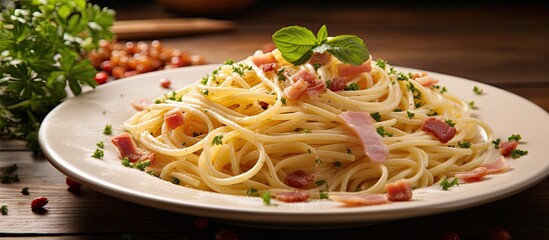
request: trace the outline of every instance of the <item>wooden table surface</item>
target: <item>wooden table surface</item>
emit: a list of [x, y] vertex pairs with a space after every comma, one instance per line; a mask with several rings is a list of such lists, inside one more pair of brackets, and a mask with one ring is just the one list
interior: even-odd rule
[[[542, 5], [495, 4], [435, 5], [380, 5], [372, 4], [352, 5], [292, 4], [284, 2], [280, 4], [261, 3], [244, 12], [236, 13], [223, 18], [235, 21], [236, 30], [159, 39], [166, 45], [201, 55], [210, 63], [219, 63], [229, 59], [242, 59], [270, 41], [271, 34], [279, 28], [290, 25], [302, 25], [316, 30], [323, 24], [327, 25], [330, 35], [355, 34], [363, 38], [374, 58], [383, 58], [393, 65], [409, 67], [454, 75], [486, 83], [520, 95], [549, 111], [549, 7]], [[549, 234], [549, 179], [510, 197], [472, 208], [435, 215], [405, 219], [372, 225], [341, 229], [307, 230], [267, 229], [268, 226], [246, 227], [206, 218], [207, 227], [197, 227], [194, 223], [204, 220], [198, 216], [184, 215], [129, 203], [94, 191], [84, 186], [78, 191], [68, 191], [64, 176], [43, 157], [32, 155], [23, 142], [1, 140], [0, 145], [0, 171], [5, 171], [8, 166], [17, 163], [20, 182], [0, 185], [0, 204], [9, 206], [9, 215], [0, 215], [0, 238], [84, 239], [215, 239], [219, 232], [229, 229], [240, 239], [274, 239], [291, 238], [303, 233], [309, 239], [454, 239], [458, 236], [462, 239], [505, 239], [494, 237], [507, 235], [515, 239], [545, 239]], [[158, 6], [145, 3], [140, 5], [117, 8], [119, 19], [130, 19], [175, 16]], [[45, 212], [32, 212], [29, 206], [32, 198], [45, 195], [50, 199]], [[30, 195], [20, 194], [22, 187], [29, 187]]]

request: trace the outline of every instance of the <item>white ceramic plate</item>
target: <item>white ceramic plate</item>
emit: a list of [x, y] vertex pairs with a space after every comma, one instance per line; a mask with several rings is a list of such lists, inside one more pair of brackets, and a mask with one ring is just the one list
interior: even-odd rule
[[[443, 192], [439, 186], [414, 190], [413, 201], [392, 203], [378, 206], [344, 207], [338, 203], [326, 200], [316, 200], [305, 203], [280, 203], [276, 206], [265, 206], [260, 198], [252, 197], [233, 196], [185, 188], [157, 178], [140, 171], [121, 166], [117, 151], [110, 143], [110, 137], [102, 134], [105, 124], [113, 125], [113, 136], [123, 131], [122, 125], [135, 111], [131, 106], [131, 100], [143, 98], [152, 99], [172, 90], [161, 88], [159, 82], [160, 77], [166, 77], [172, 80], [172, 89], [177, 89], [199, 80], [206, 74], [211, 72], [218, 65], [207, 65], [154, 72], [111, 82], [79, 96], [67, 100], [54, 109], [43, 122], [39, 134], [39, 141], [43, 151], [51, 163], [64, 174], [97, 191], [131, 202], [165, 210], [213, 218], [236, 224], [249, 224], [265, 227], [288, 228], [317, 228], [354, 226], [452, 211], [482, 204], [514, 194], [544, 179], [549, 172], [549, 162], [546, 158], [546, 139], [549, 135], [549, 114], [538, 106], [516, 95], [488, 85], [452, 76], [436, 73], [429, 73], [441, 80], [441, 85], [466, 100], [473, 100], [478, 109], [474, 110], [477, 116], [491, 125], [499, 138], [504, 139], [512, 134], [520, 133], [524, 141], [518, 147], [529, 151], [528, 155], [515, 160], [508, 159], [511, 170], [505, 173], [487, 177], [484, 181], [472, 184], [464, 184]], [[98, 141], [105, 141], [105, 159], [99, 160], [91, 157]], [[476, 95], [472, 90], [475, 85], [484, 89], [484, 95]], [[420, 70], [405, 68], [396, 68], [404, 72], [419, 72]]]

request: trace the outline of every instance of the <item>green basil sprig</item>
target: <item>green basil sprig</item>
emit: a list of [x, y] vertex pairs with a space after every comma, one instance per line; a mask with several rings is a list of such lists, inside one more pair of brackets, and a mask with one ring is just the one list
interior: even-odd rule
[[272, 35], [273, 42], [282, 54], [282, 58], [295, 65], [300, 65], [305, 63], [312, 57], [313, 53], [322, 53], [326, 51], [341, 61], [356, 66], [360, 65], [368, 59], [370, 54], [362, 39], [354, 35], [341, 35], [328, 39], [327, 27], [323, 25], [315, 36], [313, 32], [306, 28], [299, 26], [293, 26], [285, 27], [279, 30]]

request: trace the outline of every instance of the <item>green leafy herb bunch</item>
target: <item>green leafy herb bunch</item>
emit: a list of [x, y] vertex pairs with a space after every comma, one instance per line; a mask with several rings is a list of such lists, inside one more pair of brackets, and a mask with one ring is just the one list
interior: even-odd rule
[[28, 146], [36, 153], [40, 152], [38, 144], [38, 132], [41, 122], [48, 112], [63, 101], [70, 92], [75, 95], [81, 94], [83, 86], [95, 87], [96, 83], [93, 77], [97, 72], [85, 56], [87, 52], [98, 48], [99, 39], [111, 40], [113, 35], [110, 29], [115, 17], [115, 12], [107, 8], [103, 8], [83, 0], [16, 0], [2, 7], [2, 12], [0, 26], [0, 138], [5, 139], [22, 139], [26, 141]]

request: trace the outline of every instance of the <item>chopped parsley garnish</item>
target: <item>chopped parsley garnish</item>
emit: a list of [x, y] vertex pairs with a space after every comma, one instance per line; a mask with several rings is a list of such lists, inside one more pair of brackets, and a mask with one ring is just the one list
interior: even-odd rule
[[386, 132], [386, 131], [383, 126], [378, 127], [376, 129], [377, 133], [383, 137], [385, 136], [392, 137], [393, 135], [392, 133]]
[[375, 112], [370, 114], [373, 119], [377, 122], [380, 122], [381, 120], [381, 116], [379, 112]]
[[409, 79], [409, 77], [403, 73], [398, 73], [397, 76], [397, 80], [402, 81], [410, 80]]
[[376, 66], [381, 67], [379, 68], [385, 69], [386, 67], [387, 61], [382, 59], [377, 59], [375, 62]]
[[458, 145], [462, 148], [469, 148], [471, 147], [471, 143], [467, 141], [462, 142], [458, 141]]
[[317, 165], [323, 164], [322, 160], [320, 158], [316, 158], [315, 160], [315, 164], [319, 164]]
[[201, 82], [200, 80], [201, 84], [206, 85], [209, 79], [209, 75], [205, 75], [201, 80]]
[[345, 86], [344, 90], [349, 91], [354, 91], [359, 90], [359, 86], [358, 84], [353, 82], [354, 83], [349, 84], [351, 85]]
[[402, 112], [403, 110], [397, 107], [397, 108], [394, 109], [393, 112]]
[[97, 149], [96, 149], [92, 155], [92, 157], [93, 157], [97, 159], [103, 159], [104, 155], [104, 154], [103, 150]]
[[251, 187], [247, 190], [246, 195], [249, 196], [259, 196], [258, 190], [252, 187]]
[[431, 109], [429, 113], [425, 114], [428, 116], [437, 116], [438, 115], [438, 111], [437, 113], [436, 111]]
[[494, 140], [493, 139], [492, 144], [494, 144], [495, 149], [499, 149], [499, 145], [501, 141], [501, 140], [502, 139], [498, 138]]
[[103, 132], [103, 134], [107, 135], [111, 135], [112, 133], [112, 125], [108, 124], [107, 123], [104, 127]]
[[277, 71], [277, 76], [279, 81], [285, 81], [286, 79], [286, 78], [283, 73], [284, 73], [285, 67], [283, 67]]
[[0, 208], [0, 213], [3, 215], [8, 215], [8, 209], [7, 205], [2, 205]]
[[450, 119], [448, 119], [444, 121], [450, 126], [453, 127], [455, 126], [455, 123]]
[[98, 141], [96, 144], [96, 146], [100, 148], [104, 148], [104, 142], [102, 141]]
[[522, 139], [520, 134], [512, 134], [509, 138], [508, 136], [508, 141], [516, 141], [518, 142]]
[[271, 205], [271, 196], [270, 192], [267, 191], [265, 192], [261, 195], [261, 197], [265, 206], [266, 204], [267, 206]]
[[349, 148], [346, 149], [347, 154], [353, 154], [351, 149]]
[[234, 60], [232, 59], [227, 59], [226, 62], [225, 60], [223, 64], [226, 65], [230, 65], [234, 64]]
[[476, 109], [475, 102], [474, 101], [470, 101], [469, 103], [469, 107], [472, 109]]
[[313, 67], [316, 72], [321, 66], [320, 64], [316, 63], [312, 65], [314, 66]]
[[409, 119], [413, 119], [415, 115], [415, 113], [408, 111], [406, 111], [407, 115]]
[[307, 151], [309, 154], [312, 153], [311, 149], [307, 149]]
[[208, 94], [209, 96], [209, 90], [208, 89], [204, 89], [203, 91], [202, 89], [202, 94], [207, 96]]
[[16, 182], [20, 181], [19, 180], [19, 178], [17, 174], [15, 174], [16, 169], [17, 171], [17, 166], [18, 165], [14, 164], [10, 166], [6, 169], [6, 170], [1, 176], [0, 174], [0, 179], [2, 184]]
[[223, 135], [218, 135], [214, 137], [212, 141], [212, 144], [215, 145], [222, 145], [223, 143], [222, 141]]
[[317, 180], [319, 181], [315, 181], [315, 185], [319, 186], [326, 185], [327, 185], [327, 181], [325, 180]]
[[459, 185], [458, 179], [456, 178], [455, 178], [451, 181], [448, 180], [448, 178], [445, 178], [440, 184], [441, 188], [446, 191], [450, 189], [448, 188], [452, 188], [451, 187]]
[[474, 86], [473, 88], [473, 92], [477, 94], [478, 95], [482, 94], [483, 93], [483, 89], [477, 86]]
[[25, 195], [29, 195], [30, 193], [29, 192], [29, 188], [28, 187], [24, 187], [21, 191], [22, 194]]
[[332, 168], [337, 169], [338, 169], [342, 166], [342, 162], [338, 161], [335, 161], [333, 164]]
[[281, 98], [281, 102], [285, 105], [286, 105], [286, 98], [282, 97]]
[[171, 182], [172, 183], [178, 185], [180, 184], [180, 179], [176, 177], [172, 177]]
[[319, 193], [319, 199], [328, 199], [328, 192], [324, 190], [320, 190]]
[[519, 158], [528, 154], [528, 151], [526, 150], [514, 149], [511, 151], [511, 155], [513, 159], [515, 159]]

